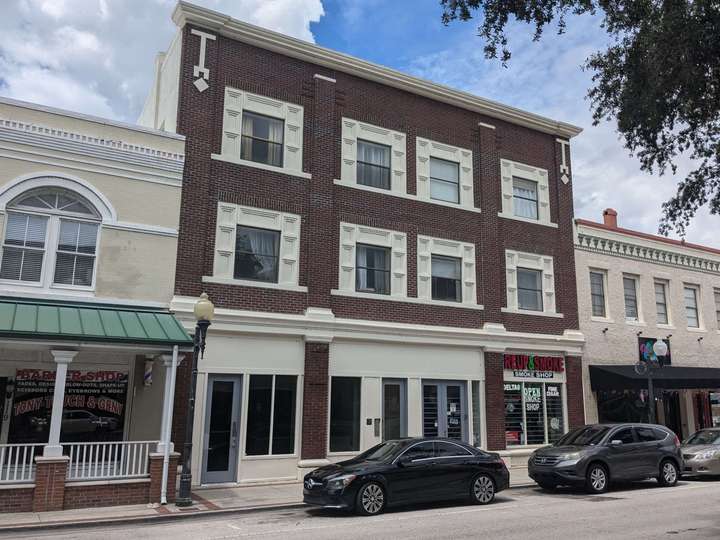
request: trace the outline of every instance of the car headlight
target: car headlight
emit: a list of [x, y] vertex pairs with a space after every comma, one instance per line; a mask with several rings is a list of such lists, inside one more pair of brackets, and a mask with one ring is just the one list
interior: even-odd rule
[[717, 450], [709, 450], [705, 452], [701, 453], [696, 456], [697, 459], [711, 459], [720, 456], [720, 450], [715, 449]]
[[349, 485], [356, 477], [356, 475], [350, 474], [349, 475], [345, 475], [329, 480], [327, 484], [327, 490], [339, 490], [343, 489]]
[[579, 460], [581, 456], [580, 452], [574, 452], [572, 453], [565, 454], [561, 456], [560, 457], [560, 461], [564, 461]]

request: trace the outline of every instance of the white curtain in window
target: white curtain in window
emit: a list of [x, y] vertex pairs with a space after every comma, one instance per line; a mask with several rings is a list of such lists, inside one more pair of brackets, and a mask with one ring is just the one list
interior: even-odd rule
[[519, 178], [513, 178], [514, 212], [516, 216], [532, 219], [538, 219], [537, 192], [537, 183], [535, 182]]
[[[356, 285], [358, 290], [364, 290], [368, 288], [367, 274], [367, 270], [366, 270], [368, 262], [367, 253], [367, 248], [363, 246], [356, 246], [357, 258], [356, 257], [357, 264], [356, 271], [357, 275], [356, 280]], [[360, 267], [364, 267], [361, 270]]]
[[445, 257], [432, 257], [432, 277], [445, 278], [455, 280], [461, 280], [460, 261], [459, 259]]
[[359, 140], [357, 149], [358, 173], [358, 183], [369, 186], [385, 189], [390, 189], [390, 148], [386, 146]]

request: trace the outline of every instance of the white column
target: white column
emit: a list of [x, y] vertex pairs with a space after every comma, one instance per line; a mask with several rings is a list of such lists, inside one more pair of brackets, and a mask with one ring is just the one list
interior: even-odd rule
[[60, 444], [60, 437], [67, 372], [68, 365], [78, 353], [78, 351], [50, 350], [56, 365], [56, 370], [52, 410], [48, 443], [44, 448], [43, 453], [43, 457], [58, 457], [62, 456], [62, 448]]
[[160, 433], [159, 440], [156, 451], [163, 454], [166, 443], [170, 444], [170, 451], [173, 452], [173, 444], [169, 436], [171, 429], [172, 416], [174, 401], [174, 384], [176, 365], [173, 365], [173, 354], [166, 354], [158, 356], [165, 370], [163, 408], [162, 412]]

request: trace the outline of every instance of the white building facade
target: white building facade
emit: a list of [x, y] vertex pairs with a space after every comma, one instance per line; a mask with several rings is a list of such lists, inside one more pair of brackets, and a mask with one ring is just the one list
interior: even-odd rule
[[[701, 428], [720, 424], [717, 389], [720, 385], [720, 251], [620, 228], [617, 223], [617, 213], [610, 208], [604, 212], [604, 223], [576, 220], [576, 257], [580, 327], [587, 339], [583, 365], [586, 422], [609, 421], [647, 421], [649, 400], [647, 377], [642, 367], [634, 368], [638, 362], [650, 360], [649, 371], [654, 383], [657, 421], [670, 427], [682, 438]], [[653, 345], [656, 340], [664, 340], [670, 352], [654, 368]]]

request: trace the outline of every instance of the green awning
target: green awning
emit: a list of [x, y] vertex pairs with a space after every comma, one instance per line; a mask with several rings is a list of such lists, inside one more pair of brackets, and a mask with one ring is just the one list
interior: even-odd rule
[[8, 298], [0, 298], [0, 337], [19, 339], [48, 340], [60, 340], [127, 344], [171, 346], [176, 345], [185, 346], [192, 345], [192, 339], [173, 315], [166, 310], [74, 302], [57, 302], [46, 300], [32, 300]]

